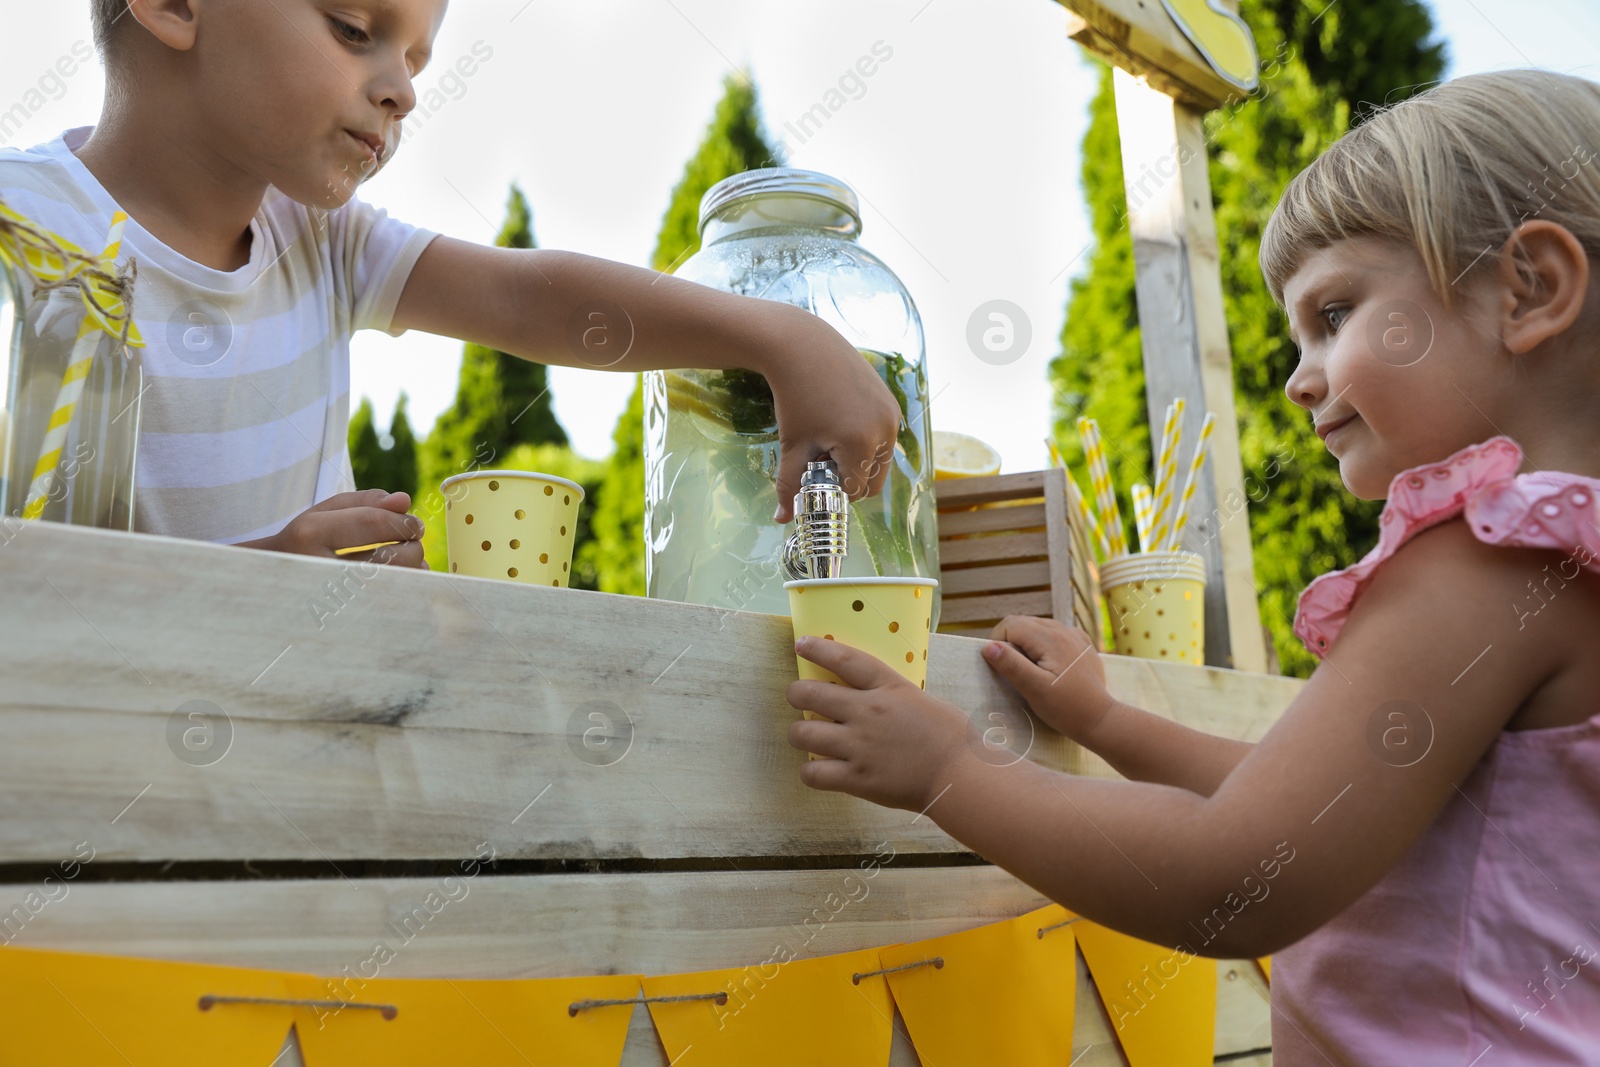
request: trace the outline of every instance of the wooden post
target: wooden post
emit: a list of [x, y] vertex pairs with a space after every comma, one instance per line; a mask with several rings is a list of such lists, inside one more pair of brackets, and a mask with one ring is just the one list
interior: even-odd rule
[[1265, 650], [1257, 600], [1232, 383], [1231, 358], [1220, 280], [1219, 256], [1211, 198], [1201, 112], [1181, 103], [1119, 67], [1114, 76], [1130, 233], [1132, 237], [1148, 411], [1154, 445], [1171, 399], [1186, 398], [1183, 442], [1192, 449], [1206, 411], [1217, 414], [1208, 463], [1212, 477], [1199, 479], [1183, 543], [1204, 557], [1207, 571], [1205, 622], [1207, 664], [1260, 673], [1266, 670]]

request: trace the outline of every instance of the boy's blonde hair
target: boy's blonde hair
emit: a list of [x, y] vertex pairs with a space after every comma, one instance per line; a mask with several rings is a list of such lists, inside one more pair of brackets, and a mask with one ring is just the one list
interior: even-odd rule
[[1600, 261], [1600, 83], [1532, 68], [1463, 76], [1377, 112], [1346, 134], [1288, 184], [1260, 239], [1260, 264], [1269, 289], [1281, 307], [1286, 283], [1311, 252], [1344, 238], [1368, 236], [1393, 239], [1415, 247], [1426, 266], [1433, 288], [1449, 308], [1454, 283], [1476, 263], [1490, 263], [1511, 232], [1524, 221], [1543, 218], [1570, 229], [1592, 260]]

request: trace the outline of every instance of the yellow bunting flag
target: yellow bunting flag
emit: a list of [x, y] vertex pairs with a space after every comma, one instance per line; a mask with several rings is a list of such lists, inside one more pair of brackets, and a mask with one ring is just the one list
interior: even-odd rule
[[0, 1030], [0, 1064], [4, 1067], [38, 1067], [45, 1064], [159, 1064], [163, 1067], [211, 1067], [218, 1063], [268, 1065], [280, 1053], [294, 1016], [294, 1009], [280, 1004], [217, 1003], [202, 1011], [201, 998], [220, 996], [282, 1000], [287, 996], [283, 974], [190, 963], [37, 950], [8, 946], [0, 948], [0, 998], [5, 1020]]
[[1257, 958], [1257, 962], [1270, 985], [1271, 977], [1271, 956]]
[[441, 979], [355, 979], [287, 976], [291, 998], [324, 1002], [323, 1006], [296, 1009], [296, 1030], [306, 1067], [426, 1067], [468, 1061], [482, 1067], [526, 1067], [531, 1064], [571, 1067], [618, 1067], [634, 1009], [633, 1003], [588, 1005], [588, 1001], [633, 1000], [639, 996], [639, 975], [509, 980]]
[[1072, 915], [1054, 904], [1017, 918], [938, 938], [879, 949], [883, 968], [905, 967], [927, 960], [942, 960], [942, 966], [915, 966], [888, 974], [891, 990], [922, 1062], [934, 1065], [995, 1063], [1016, 1067], [1062, 1067], [1071, 1060], [1076, 976], [1073, 925], [1063, 925]]
[[890, 1055], [893, 1009], [888, 986], [882, 974], [852, 979], [881, 969], [878, 948], [782, 963], [775, 959], [739, 968], [645, 978], [643, 984], [646, 999], [722, 994], [726, 1002], [697, 998], [648, 1004], [668, 1061], [678, 1067], [717, 1067], [758, 1063], [766, 1067], [811, 1067], [817, 1063], [837, 1067], [883, 1067]]
[[1072, 926], [1094, 982], [1102, 998], [1116, 1036], [1131, 1067], [1207, 1067], [1213, 1062], [1217, 997], [1217, 967], [1214, 960], [1195, 956], [1187, 951], [1145, 942], [1084, 920]]

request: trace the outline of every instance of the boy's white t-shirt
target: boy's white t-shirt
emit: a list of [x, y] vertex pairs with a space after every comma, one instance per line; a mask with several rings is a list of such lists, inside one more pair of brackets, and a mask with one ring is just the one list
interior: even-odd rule
[[[138, 260], [133, 315], [147, 347], [140, 350], [144, 377], [135, 485], [135, 528], [142, 532], [233, 544], [274, 534], [311, 505], [355, 488], [347, 449], [350, 336], [358, 329], [391, 330], [392, 318], [410, 272], [435, 233], [390, 218], [386, 212], [354, 199], [332, 213], [315, 213], [271, 188], [251, 223], [250, 262], [233, 273], [197, 264], [169, 248], [132, 219], [126, 225], [118, 261]], [[116, 203], [74, 153], [93, 130], [82, 126], [34, 149], [0, 149], [0, 196], [12, 209], [88, 251], [102, 251]]]

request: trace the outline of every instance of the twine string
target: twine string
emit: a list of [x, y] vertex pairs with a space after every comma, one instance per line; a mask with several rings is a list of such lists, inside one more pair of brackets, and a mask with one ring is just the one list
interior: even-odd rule
[[[86, 305], [101, 319], [119, 328], [118, 340], [125, 354], [128, 348], [133, 321], [131, 301], [137, 277], [137, 262], [131, 258], [115, 273], [107, 269], [102, 259], [68, 244], [56, 235], [36, 225], [10, 209], [0, 199], [0, 259], [13, 264], [33, 282], [33, 296], [63, 289], [80, 288]], [[42, 272], [35, 265], [36, 261], [61, 265], [61, 269]]]
[[198, 1002], [199, 1011], [208, 1011], [214, 1006], [220, 1004], [260, 1004], [314, 1007], [366, 1009], [379, 1011], [385, 1020], [393, 1020], [398, 1015], [398, 1009], [395, 1005], [361, 1003], [333, 1000], [290, 999], [212, 995], [203, 995]]
[[862, 978], [899, 972], [907, 970], [931, 965], [937, 969], [942, 969], [945, 961], [941, 956], [905, 964], [898, 966], [870, 972], [852, 974], [852, 983], [859, 985]]
[[1040, 940], [1044, 937], [1046, 933], [1072, 924], [1081, 921], [1081, 917], [1075, 917], [1059, 923], [1037, 929], [1037, 936]]
[[728, 997], [724, 991], [715, 993], [617, 999], [582, 1000], [568, 1006], [569, 1017], [575, 1017], [579, 1011], [600, 1007], [624, 1005], [705, 1000], [713, 1000], [722, 1005], [726, 1005]]

